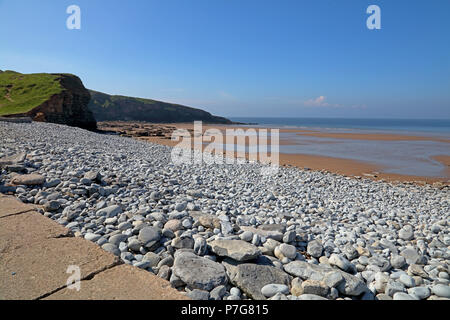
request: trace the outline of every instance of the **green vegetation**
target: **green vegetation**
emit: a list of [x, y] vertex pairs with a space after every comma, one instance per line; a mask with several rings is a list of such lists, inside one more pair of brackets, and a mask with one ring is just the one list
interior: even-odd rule
[[[116, 120], [131, 121], [164, 122], [189, 122], [198, 120], [210, 123], [232, 123], [228, 119], [214, 116], [207, 112], [202, 110], [181, 105], [163, 102], [149, 99], [121, 96], [108, 95], [100, 92], [90, 91], [91, 98], [88, 107], [97, 121], [112, 121]], [[77, 98], [80, 95], [88, 101], [89, 95], [79, 79], [73, 75], [59, 74], [48, 74], [44, 73], [32, 74], [22, 74], [17, 72], [0, 70], [0, 116], [25, 114], [49, 100], [53, 95], [61, 93], [68, 88], [75, 90]], [[46, 119], [53, 119], [55, 115], [46, 114]]]
[[0, 116], [5, 115], [23, 114], [28, 112], [45, 102], [52, 96], [61, 92], [63, 88], [60, 83], [60, 75], [47, 74], [43, 73], [35, 74], [23, 74], [12, 71], [0, 72]]
[[155, 100], [114, 95], [108, 95], [103, 93], [90, 90], [91, 96], [89, 107], [97, 121], [135, 121], [158, 122], [189, 122], [199, 120], [210, 123], [231, 123], [231, 121], [225, 118], [214, 116], [207, 112], [202, 110], [177, 104], [168, 103]]

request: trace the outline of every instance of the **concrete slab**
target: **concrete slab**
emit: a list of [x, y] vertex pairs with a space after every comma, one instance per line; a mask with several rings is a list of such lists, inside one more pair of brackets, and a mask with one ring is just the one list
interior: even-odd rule
[[91, 280], [81, 281], [80, 286], [80, 291], [65, 288], [45, 298], [48, 300], [188, 300], [190, 299], [170, 286], [170, 283], [144, 270], [124, 264], [104, 271], [94, 276]]
[[4, 217], [0, 221], [0, 253], [10, 252], [20, 250], [23, 246], [28, 246], [33, 243], [52, 238], [70, 236], [70, 230], [50, 219], [43, 216], [37, 212], [33, 211], [21, 214]]
[[0, 218], [7, 216], [29, 211], [32, 211], [36, 209], [36, 206], [28, 204], [25, 204], [19, 201], [14, 197], [1, 195], [0, 198]]
[[78, 238], [59, 238], [57, 239], [48, 239], [33, 243], [28, 246], [24, 246], [13, 252], [8, 252], [0, 253], [0, 300], [22, 299], [27, 300], [39, 298], [56, 290], [65, 287], [68, 279], [71, 274], [66, 273], [69, 265], [76, 265], [80, 267], [81, 279], [91, 276], [96, 273], [111, 267], [118, 263], [118, 258], [111, 254], [106, 252], [96, 245], [84, 239]]

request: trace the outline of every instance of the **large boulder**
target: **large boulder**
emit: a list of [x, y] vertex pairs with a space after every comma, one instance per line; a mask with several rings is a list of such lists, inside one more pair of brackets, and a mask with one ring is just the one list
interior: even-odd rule
[[173, 273], [185, 283], [191, 289], [196, 289], [209, 291], [218, 286], [227, 284], [227, 277], [224, 266], [207, 258], [200, 257], [191, 252], [176, 252], [173, 269]]
[[257, 300], [265, 300], [266, 298], [261, 291], [264, 286], [271, 284], [280, 284], [288, 286], [290, 285], [291, 277], [287, 274], [279, 269], [278, 268], [266, 265], [244, 263], [236, 266], [233, 269], [230, 273], [230, 280], [234, 285], [238, 287], [250, 297]]
[[41, 185], [45, 183], [45, 177], [41, 175], [37, 174], [27, 174], [25, 175], [19, 175], [14, 177], [11, 181], [12, 184], [17, 185]]
[[240, 240], [213, 240], [210, 244], [212, 250], [216, 255], [221, 256], [229, 257], [235, 260], [240, 261], [246, 261], [253, 260], [258, 257], [261, 253], [259, 249], [255, 246], [247, 242]]
[[316, 280], [320, 281], [327, 278], [330, 273], [340, 272], [344, 280], [339, 282], [336, 288], [340, 292], [344, 295], [351, 296], [359, 296], [368, 289], [364, 282], [358, 278], [337, 268], [333, 268], [321, 265], [316, 265], [301, 261], [296, 260], [296, 261], [291, 262], [284, 266], [285, 271], [290, 274], [303, 280]]

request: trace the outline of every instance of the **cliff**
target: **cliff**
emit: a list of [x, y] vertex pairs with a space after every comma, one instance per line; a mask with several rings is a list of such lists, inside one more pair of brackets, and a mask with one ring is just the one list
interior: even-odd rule
[[172, 123], [202, 121], [209, 123], [231, 124], [232, 122], [225, 118], [212, 115], [208, 112], [198, 109], [181, 105], [158, 101], [154, 100], [114, 95], [110, 95], [96, 91], [90, 90], [91, 96], [91, 100], [89, 103], [89, 107], [97, 121], [136, 121]]
[[81, 81], [77, 76], [69, 74], [48, 74], [44, 73], [36, 74], [23, 74], [12, 71], [0, 72], [0, 116], [14, 117], [23, 116], [31, 117], [35, 121], [49, 122], [84, 128], [91, 130], [96, 129], [96, 121], [88, 106], [90, 99], [90, 94]]

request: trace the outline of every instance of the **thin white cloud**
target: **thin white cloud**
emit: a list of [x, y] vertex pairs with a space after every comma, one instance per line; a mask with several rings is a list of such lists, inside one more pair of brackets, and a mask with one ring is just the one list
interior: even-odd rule
[[314, 99], [310, 99], [303, 102], [303, 105], [307, 107], [325, 107], [332, 108], [353, 109], [366, 109], [367, 107], [365, 104], [361, 105], [350, 105], [352, 106], [338, 104], [334, 104], [327, 102], [327, 100], [326, 96], [320, 96]]
[[340, 105], [336, 104], [331, 104], [327, 102], [326, 101], [327, 98], [324, 96], [320, 96], [314, 99], [310, 99], [306, 101], [304, 101], [303, 105], [310, 107], [340, 107]]

